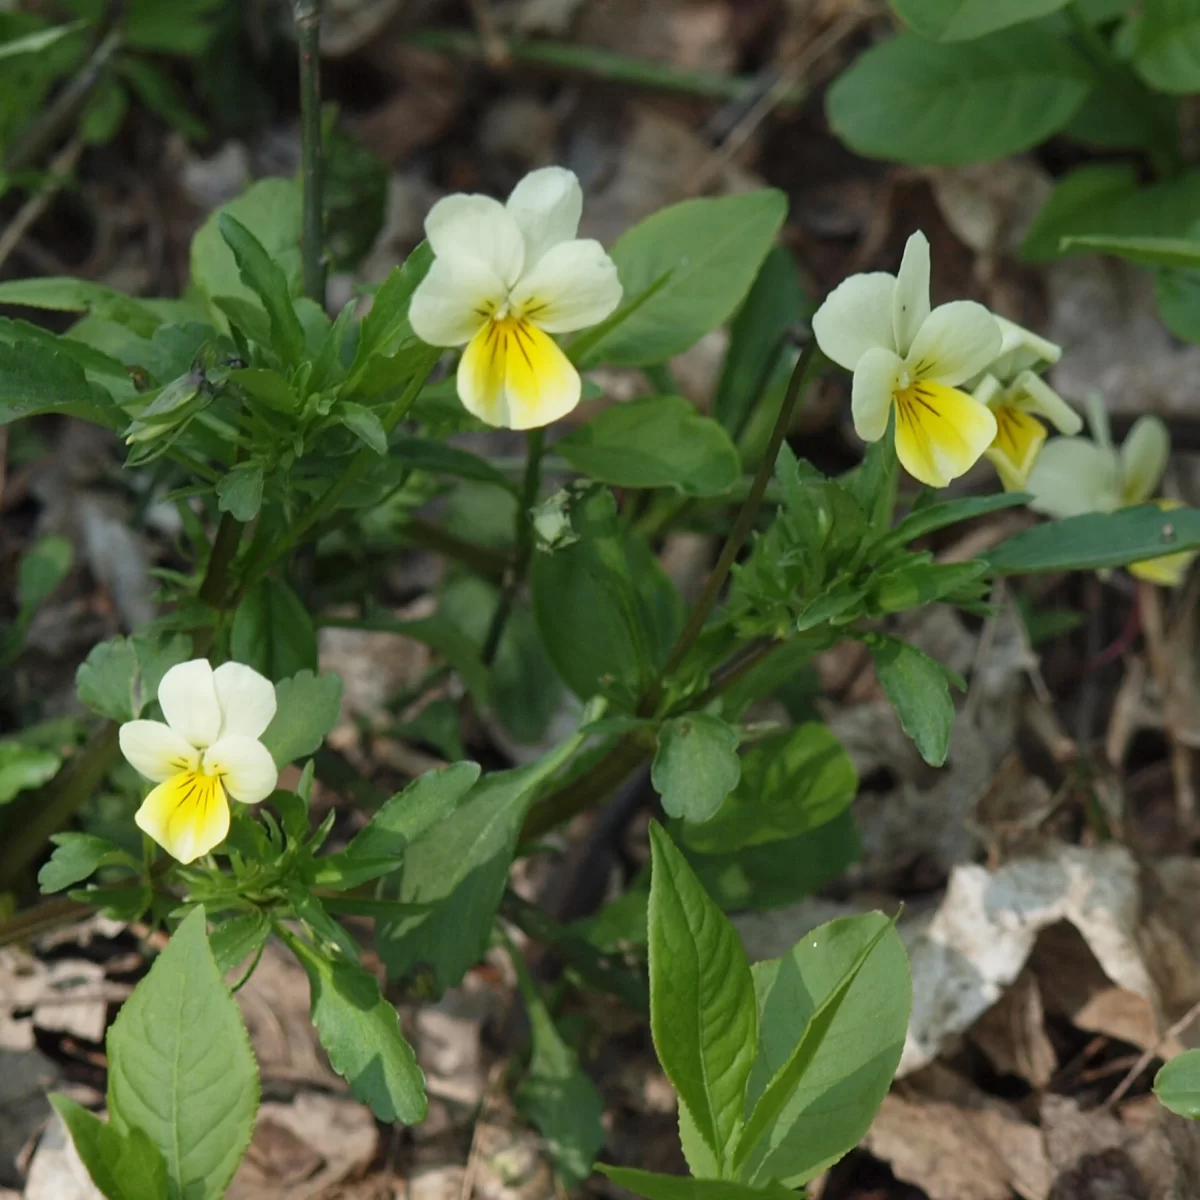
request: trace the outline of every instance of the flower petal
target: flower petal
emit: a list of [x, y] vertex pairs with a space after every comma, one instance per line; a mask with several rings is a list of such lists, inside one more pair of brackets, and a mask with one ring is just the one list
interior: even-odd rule
[[516, 221], [503, 204], [491, 197], [473, 194], [455, 194], [438, 201], [426, 216], [425, 229], [428, 241], [437, 258], [469, 259], [486, 266], [499, 278], [505, 289], [511, 288], [520, 276], [525, 260], [524, 240]]
[[503, 303], [506, 295], [506, 287], [490, 266], [475, 259], [451, 255], [435, 260], [413, 295], [409, 309], [409, 317], [413, 330], [422, 341], [435, 346], [455, 346], [465, 344]]
[[153, 781], [160, 782], [180, 773], [195, 770], [200, 760], [200, 753], [186, 738], [164, 723], [150, 720], [136, 720], [122, 724], [119, 730], [119, 744], [123, 755], [140, 774]]
[[259, 738], [270, 724], [276, 713], [276, 697], [274, 685], [256, 670], [242, 663], [228, 662], [214, 670], [213, 678], [218, 701], [222, 714], [221, 741], [231, 733], [251, 738]]
[[158, 692], [158, 700], [168, 725], [195, 747], [204, 748], [220, 735], [221, 713], [216, 694], [211, 666], [206, 659], [195, 659], [171, 667], [162, 678]]
[[251, 804], [260, 802], [273, 792], [278, 780], [278, 769], [270, 753], [262, 743], [252, 737], [231, 733], [221, 738], [205, 751], [203, 768], [218, 779], [232, 797], [242, 803]]
[[892, 306], [893, 332], [897, 351], [902, 357], [906, 355], [922, 325], [930, 314], [930, 257], [929, 244], [924, 234], [918, 230], [907, 240], [893, 295]]
[[1087, 439], [1079, 437], [1061, 437], [1050, 440], [1044, 447], [1026, 482], [1025, 489], [1033, 495], [1029, 508], [1056, 518], [1065, 518], [1091, 512], [1111, 512], [1120, 505], [1118, 456]]
[[898, 389], [898, 377], [903, 365], [899, 356], [887, 349], [877, 347], [864, 353], [854, 371], [852, 386], [852, 415], [857, 435], [868, 443], [879, 440], [886, 432], [895, 393]]
[[990, 409], [965, 392], [929, 381], [922, 381], [896, 395], [896, 451], [901, 464], [912, 476], [928, 486], [943, 487], [969, 470], [993, 442], [997, 431], [996, 419]]
[[530, 271], [552, 247], [575, 238], [582, 212], [583, 198], [581, 187], [574, 173], [564, 168], [551, 166], [528, 173], [515, 187], [509, 197], [506, 206], [523, 235], [525, 246], [525, 272]]
[[1000, 350], [989, 367], [989, 372], [1005, 382], [1011, 382], [1024, 370], [1041, 371], [1058, 362], [1062, 354], [1062, 347], [999, 315], [993, 315], [1000, 328], [1002, 337]]
[[879, 272], [850, 276], [831, 292], [813, 316], [812, 327], [820, 350], [834, 362], [849, 370], [854, 370], [859, 361], [868, 350], [876, 348], [895, 350], [892, 311], [896, 280], [891, 274]]
[[513, 313], [550, 333], [563, 333], [594, 325], [608, 317], [620, 303], [622, 289], [615, 264], [597, 240], [573, 240], [558, 244], [547, 251], [532, 271], [527, 271], [511, 294], [510, 301]]
[[460, 360], [457, 378], [459, 396], [467, 410], [489, 424], [524, 430], [546, 425], [569, 412], [578, 404], [581, 393], [581, 378], [558, 346], [531, 322], [509, 319], [490, 323], [473, 338]]
[[177, 775], [160, 784], [149, 793], [134, 818], [138, 827], [181, 863], [188, 863], [214, 849], [228, 834], [230, 819], [227, 797], [216, 777], [192, 772]]
[[998, 425], [996, 435], [985, 456], [994, 464], [1005, 491], [1022, 491], [1047, 435], [1046, 427], [1035, 417], [1009, 404], [998, 404], [990, 407]]
[[1020, 407], [1047, 419], [1063, 434], [1073, 436], [1081, 432], [1083, 425], [1082, 417], [1072, 408], [1039, 376], [1030, 370], [1024, 370], [1016, 376], [1011, 389]]
[[1001, 342], [1000, 330], [993, 315], [980, 304], [968, 301], [956, 301], [938, 307], [931, 312], [917, 333], [906, 358], [906, 363], [915, 378], [932, 381], [950, 387], [954, 387], [980, 374], [994, 358]]
[[1149, 499], [1160, 483], [1170, 454], [1170, 436], [1164, 423], [1156, 416], [1144, 415], [1135, 422], [1123, 444], [1120, 453], [1122, 481], [1122, 504], [1129, 505], [1141, 503]]

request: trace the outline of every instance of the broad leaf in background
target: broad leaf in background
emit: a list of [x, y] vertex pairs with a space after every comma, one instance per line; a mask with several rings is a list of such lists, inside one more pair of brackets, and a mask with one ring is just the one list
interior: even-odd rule
[[905, 642], [879, 635], [872, 635], [868, 644], [881, 685], [897, 713], [906, 734], [911, 738], [924, 760], [932, 766], [941, 767], [946, 761], [955, 711], [946, 670], [932, 658]]
[[783, 222], [788, 204], [782, 191], [762, 190], [724, 197], [689, 200], [658, 211], [623, 234], [612, 250], [626, 298], [638, 296], [667, 276], [655, 293], [623, 322], [608, 333], [590, 353], [589, 360], [632, 366], [658, 363], [687, 349], [731, 315], [748, 291]]
[[1185, 94], [1200, 91], [1200, 10], [1193, 0], [1145, 0], [1133, 50], [1133, 63], [1138, 72], [1152, 87], [1168, 93]]
[[729, 854], [742, 848], [795, 838], [834, 819], [847, 809], [857, 792], [858, 776], [845, 750], [825, 725], [809, 722], [771, 736], [752, 746], [741, 758], [741, 779], [717, 812], [704, 825], [686, 825], [681, 836], [689, 849], [710, 854]]
[[317, 641], [311, 618], [306, 608], [288, 585], [278, 578], [267, 577], [250, 590], [235, 610], [230, 637], [231, 656], [236, 660], [251, 666], [269, 679], [279, 680], [303, 670], [315, 670], [317, 666]]
[[658, 732], [658, 742], [651, 773], [652, 784], [661, 797], [664, 811], [670, 816], [697, 823], [709, 820], [720, 808], [741, 777], [741, 764], [737, 751], [740, 739], [739, 731], [718, 718], [702, 713], [694, 713], [664, 721]]
[[168, 1194], [167, 1164], [161, 1152], [139, 1128], [123, 1133], [112, 1124], [103, 1122], [76, 1102], [64, 1096], [52, 1095], [48, 1099], [69, 1130], [72, 1141], [93, 1182], [108, 1200], [147, 1200]]
[[1200, 1118], [1200, 1050], [1189, 1050], [1166, 1063], [1159, 1071], [1154, 1081], [1154, 1091], [1160, 1102], [1172, 1112], [1190, 1119]]
[[757, 1018], [750, 970], [737, 933], [705, 891], [664, 829], [651, 823], [652, 872], [649, 911], [649, 962], [651, 997], [651, 1029], [658, 1059], [679, 1095], [681, 1136], [693, 1174], [721, 1173], [742, 1127], [746, 1084], [756, 1054]]
[[944, 42], [955, 42], [975, 39], [998, 30], [1042, 17], [1064, 8], [1069, 0], [974, 0], [891, 0], [892, 6], [903, 20], [916, 32], [925, 37]]
[[649, 1200], [797, 1200], [797, 1192], [781, 1184], [769, 1183], [761, 1187], [755, 1187], [748, 1184], [714, 1179], [699, 1179], [656, 1173], [633, 1168], [618, 1167], [596, 1163], [596, 1170], [620, 1187]]
[[912, 987], [905, 949], [891, 922], [881, 912], [833, 921], [804, 936], [788, 955], [752, 966], [759, 1016], [759, 1048], [748, 1086], [747, 1109], [752, 1109], [803, 1038], [810, 1021], [836, 994], [848, 974], [858, 969], [828, 1021], [792, 1093], [747, 1164], [747, 1178], [759, 1182], [774, 1178], [794, 1187], [807, 1182], [851, 1150], [866, 1133], [887, 1091], [902, 1053], [912, 1002]]
[[926, 165], [964, 165], [1002, 157], [1031, 148], [1061, 128], [1078, 110], [1091, 89], [1088, 68], [1066, 42], [1044, 32], [1017, 28], [1003, 31], [948, 49], [912, 33], [882, 41], [862, 54], [828, 91], [826, 111], [834, 131], [853, 149], [869, 157]]
[[591, 421], [554, 443], [554, 451], [584, 475], [614, 486], [638, 488], [673, 488], [687, 495], [706, 496], [727, 492], [740, 478], [740, 460], [733, 444], [720, 424], [698, 413], [691, 403], [679, 396], [646, 397], [606, 409]]
[[382, 996], [376, 979], [360, 967], [345, 961], [334, 961], [296, 938], [287, 942], [304, 967], [310, 982], [312, 1020], [333, 1068], [347, 1080], [355, 1097], [369, 1105], [378, 1120], [387, 1123], [417, 1124], [425, 1118], [428, 1105], [423, 1076], [412, 1049], [402, 1034], [396, 1006]]
[[811, 311], [811, 304], [805, 292], [791, 252], [782, 246], [774, 246], [768, 254], [745, 300], [731, 323], [729, 348], [726, 353], [713, 404], [713, 417], [734, 437], [741, 432], [755, 405], [783, 366], [786, 357], [780, 353], [789, 330]]
[[280, 680], [276, 685], [276, 715], [260, 739], [280, 767], [314, 753], [336, 722], [340, 713], [343, 688], [341, 679], [337, 675], [327, 672], [318, 676], [309, 671], [302, 671], [290, 678]]
[[515, 1092], [514, 1099], [520, 1111], [541, 1132], [552, 1155], [564, 1186], [569, 1189], [583, 1182], [591, 1173], [595, 1157], [605, 1141], [604, 1101], [594, 1084], [582, 1070], [574, 1052], [563, 1040], [518, 952], [514, 948], [512, 958], [530, 1022], [532, 1055], [527, 1072]]
[[573, 754], [583, 738], [577, 734], [528, 767], [486, 775], [466, 794], [454, 811], [413, 842], [404, 857], [394, 898], [411, 909], [405, 914], [376, 920], [376, 946], [391, 978], [404, 979], [420, 972], [422, 983], [435, 995], [456, 984], [487, 949], [493, 919], [507, 880], [522, 823], [539, 785]]
[[1080, 570], [1100, 570], [1200, 548], [1200, 509], [1183, 507], [1165, 511], [1150, 503], [1109, 513], [1092, 513], [1040, 524], [1003, 541], [986, 555], [989, 571], [995, 575]]
[[108, 1102], [110, 1120], [121, 1134], [140, 1128], [166, 1159], [169, 1200], [215, 1200], [222, 1196], [251, 1138], [259, 1096], [258, 1069], [238, 1007], [221, 978], [209, 946], [203, 907], [197, 907], [187, 916], [119, 1012], [106, 1037], [109, 1063]]
[[146, 706], [154, 702], [162, 678], [171, 667], [186, 660], [191, 652], [191, 639], [183, 634], [167, 635], [135, 634], [129, 638], [115, 637], [95, 646], [76, 672], [76, 690], [80, 701], [102, 715], [116, 721], [128, 721], [139, 717]]

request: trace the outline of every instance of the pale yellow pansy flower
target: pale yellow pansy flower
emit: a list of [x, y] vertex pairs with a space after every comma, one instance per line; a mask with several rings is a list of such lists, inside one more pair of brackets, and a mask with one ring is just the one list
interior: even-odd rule
[[898, 460], [911, 475], [929, 486], [942, 487], [974, 465], [996, 437], [996, 420], [989, 409], [959, 387], [980, 375], [1000, 352], [1002, 337], [996, 318], [981, 305], [966, 301], [950, 302], [931, 310], [929, 292], [930, 270], [929, 244], [920, 231], [908, 238], [898, 276], [880, 272], [850, 276], [829, 295], [813, 317], [813, 328], [819, 347], [828, 358], [853, 372], [852, 413], [857, 433], [869, 443], [885, 436], [891, 413], [895, 410], [895, 442]]
[[[1030, 474], [1025, 488], [1034, 496], [1029, 505], [1034, 510], [1059, 519], [1095, 512], [1110, 512], [1125, 507], [1151, 502], [1165, 510], [1180, 507], [1179, 501], [1153, 497], [1165, 470], [1170, 452], [1170, 439], [1165, 425], [1157, 416], [1141, 416], [1134, 424], [1119, 451], [1112, 445], [1107, 415], [1097, 397], [1089, 397], [1089, 418], [1094, 438], [1062, 437], [1047, 442]], [[1175, 586], [1182, 582], [1197, 553], [1187, 551], [1129, 565], [1128, 570], [1139, 577], [1164, 586]]]
[[582, 210], [582, 190], [573, 172], [550, 166], [533, 172], [518, 183], [505, 204], [485, 195], [454, 194], [437, 202], [427, 216], [424, 232], [436, 258], [412, 299], [409, 315], [415, 335], [433, 346], [465, 347], [457, 372], [457, 391], [466, 409], [489, 425], [521, 429], [542, 427], [570, 412], [580, 401], [582, 379], [550, 335], [574, 331], [599, 323], [616, 309], [623, 293], [615, 265], [598, 241], [575, 238]]
[[1066, 435], [1075, 435], [1082, 429], [1082, 419], [1037, 373], [1058, 362], [1062, 352], [1059, 346], [1001, 317], [996, 317], [1002, 333], [1001, 352], [973, 388], [973, 396], [990, 408], [997, 422], [997, 433], [985, 455], [996, 469], [1006, 491], [1022, 491], [1048, 434], [1042, 418]]
[[248, 804], [259, 803], [275, 789], [279, 772], [269, 751], [259, 740], [276, 713], [275, 691], [271, 682], [247, 665], [229, 662], [214, 670], [207, 660], [199, 659], [176, 665], [164, 674], [157, 696], [166, 721], [136, 720], [121, 725], [118, 738], [123, 755], [139, 773], [156, 783], [135, 816], [136, 825], [181, 863], [188, 863], [212, 850], [226, 838], [230, 824], [229, 798]]

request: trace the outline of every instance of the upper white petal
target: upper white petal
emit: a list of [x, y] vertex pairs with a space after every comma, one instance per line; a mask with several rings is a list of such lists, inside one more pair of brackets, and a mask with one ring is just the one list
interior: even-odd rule
[[907, 240], [893, 295], [892, 320], [896, 351], [903, 357], [907, 354], [919, 330], [930, 313], [930, 255], [929, 244], [924, 234], [918, 230]]
[[1058, 362], [1062, 354], [1062, 347], [1003, 317], [993, 314], [1000, 328], [1002, 336], [1001, 348], [996, 358], [989, 366], [989, 372], [1006, 382], [1014, 380], [1019, 373], [1025, 370], [1040, 371]]
[[572, 331], [596, 324], [611, 314], [620, 303], [622, 289], [615, 264], [597, 240], [574, 240], [560, 243], [549, 249], [532, 270], [526, 273], [511, 294], [510, 301], [513, 312], [526, 318], [548, 332], [559, 333]]
[[194, 746], [202, 748], [216, 740], [221, 731], [221, 712], [216, 693], [211, 665], [206, 659], [195, 659], [174, 666], [165, 673], [159, 686], [158, 699], [168, 725]]
[[1018, 399], [1019, 406], [1048, 420], [1062, 434], [1074, 436], [1082, 430], [1083, 422], [1082, 417], [1040, 377], [1031, 370], [1019, 372], [1014, 381], [1011, 390]]
[[1170, 452], [1170, 437], [1165, 424], [1156, 416], [1144, 415], [1135, 422], [1121, 447], [1122, 499], [1124, 504], [1136, 504], [1148, 500], [1158, 487], [1167, 464]]
[[200, 756], [199, 751], [183, 736], [164, 723], [150, 720], [135, 720], [121, 725], [119, 732], [119, 744], [123, 755], [140, 774], [154, 782], [161, 782], [183, 772], [196, 769]]
[[852, 386], [852, 415], [856, 431], [864, 441], [874, 442], [885, 435], [895, 391], [898, 385], [898, 376], [903, 367], [903, 362], [893, 351], [877, 346], [863, 355], [854, 371]]
[[1110, 512], [1120, 506], [1120, 469], [1116, 455], [1088, 439], [1077, 437], [1053, 438], [1044, 445], [1024, 488], [1035, 497], [1030, 503], [1031, 509], [1058, 518], [1065, 518], [1091, 512]]
[[581, 187], [574, 173], [564, 168], [551, 166], [528, 173], [516, 186], [509, 197], [506, 206], [522, 233], [525, 244], [525, 271], [529, 271], [551, 247], [575, 238], [582, 213], [583, 197]]
[[812, 326], [819, 348], [829, 359], [849, 370], [854, 370], [862, 356], [870, 349], [879, 348], [895, 351], [892, 310], [896, 281], [892, 275], [880, 272], [850, 276], [832, 291], [814, 315]]
[[980, 304], [967, 301], [956, 301], [935, 308], [921, 326], [906, 357], [906, 364], [914, 376], [955, 387], [982, 372], [994, 358], [1001, 342], [1000, 330], [993, 315]]
[[269, 796], [275, 788], [278, 778], [278, 769], [269, 751], [256, 739], [238, 735], [226, 735], [205, 751], [203, 764], [206, 771], [218, 775], [227, 792], [235, 799], [246, 804], [257, 803]]
[[508, 290], [487, 263], [454, 255], [436, 259], [417, 288], [410, 303], [409, 318], [414, 332], [422, 340], [433, 346], [456, 346], [465, 344], [504, 302]]
[[503, 204], [491, 197], [472, 194], [455, 194], [438, 201], [426, 216], [425, 229], [428, 241], [437, 258], [462, 258], [485, 264], [499, 278], [506, 289], [511, 288], [520, 276], [525, 260], [524, 238], [515, 220]]
[[276, 697], [274, 685], [268, 679], [252, 668], [242, 663], [228, 662], [214, 670], [213, 679], [222, 716], [221, 738], [234, 734], [254, 738], [260, 737], [270, 724], [276, 712]]

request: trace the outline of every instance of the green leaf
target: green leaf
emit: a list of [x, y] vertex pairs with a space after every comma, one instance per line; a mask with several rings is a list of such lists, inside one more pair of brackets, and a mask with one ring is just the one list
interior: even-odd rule
[[649, 1200], [798, 1200], [797, 1192], [773, 1181], [761, 1187], [725, 1180], [689, 1178], [599, 1163], [594, 1168], [617, 1185]]
[[745, 847], [795, 838], [834, 819], [847, 809], [857, 793], [858, 777], [853, 765], [838, 739], [820, 722], [808, 722], [762, 740], [741, 757], [741, 780], [711, 819], [701, 825], [685, 825], [682, 836], [687, 848], [709, 854], [728, 854]]
[[22, 792], [39, 787], [53, 778], [63, 763], [61, 755], [49, 749], [25, 745], [18, 741], [2, 741], [0, 745], [0, 806], [7, 804]]
[[264, 481], [262, 463], [250, 462], [236, 466], [219, 480], [216, 487], [219, 511], [228, 513], [237, 520], [244, 523], [251, 521], [257, 516], [262, 502]]
[[571, 1188], [583, 1182], [591, 1174], [596, 1155], [605, 1142], [604, 1101], [594, 1084], [582, 1070], [574, 1053], [561, 1037], [518, 953], [514, 949], [512, 957], [530, 1023], [532, 1046], [532, 1055], [528, 1070], [513, 1096], [520, 1112], [543, 1134], [564, 1186]]
[[256, 953], [265, 942], [271, 931], [270, 919], [260, 909], [219, 920], [210, 934], [210, 946], [219, 972], [223, 976]]
[[64, 832], [50, 836], [56, 848], [51, 857], [41, 868], [38, 874], [38, 885], [43, 894], [58, 892], [85, 880], [101, 867], [122, 864], [136, 869], [137, 863], [123, 850], [108, 839], [84, 833]]
[[387, 435], [378, 416], [371, 410], [355, 403], [344, 401], [338, 406], [338, 416], [342, 424], [352, 432], [368, 447], [380, 456], [386, 456], [388, 452], [388, 442]]
[[740, 479], [740, 459], [732, 442], [718, 423], [699, 414], [691, 403], [676, 395], [640, 399], [609, 408], [553, 445], [555, 452], [561, 454], [575, 469], [603, 483], [629, 488], [673, 488], [686, 495], [707, 496], [729, 491]]
[[746, 1127], [743, 1177], [756, 1183], [777, 1179], [792, 1187], [802, 1185], [836, 1162], [862, 1139], [887, 1092], [902, 1052], [911, 1008], [912, 989], [906, 953], [892, 922], [880, 912], [829, 922], [803, 937], [788, 955], [752, 967], [759, 1014], [760, 1044], [748, 1086], [747, 1105], [754, 1113]]
[[713, 416], [734, 437], [741, 432], [754, 407], [772, 381], [771, 356], [777, 358], [776, 367], [782, 362], [782, 344], [789, 330], [811, 311], [811, 304], [802, 284], [791, 252], [783, 246], [775, 246], [768, 253], [746, 298], [730, 326], [730, 339], [714, 399]]
[[966, 497], [954, 500], [936, 502], [913, 510], [897, 524], [888, 537], [889, 543], [905, 545], [923, 536], [949, 526], [1009, 508], [1027, 504], [1031, 497], [1025, 493], [999, 493], [991, 496]]
[[957, 42], [975, 39], [1000, 29], [1041, 18], [1065, 7], [1069, 0], [1004, 0], [1001, 4], [994, 0], [891, 0], [892, 5], [901, 18], [916, 32], [924, 37], [943, 42]]
[[1154, 1092], [1164, 1107], [1181, 1116], [1191, 1119], [1200, 1118], [1200, 1050], [1189, 1050], [1167, 1062], [1158, 1072], [1154, 1081]]
[[271, 347], [290, 365], [298, 364], [305, 352], [304, 334], [291, 299], [287, 277], [256, 237], [227, 210], [218, 213], [217, 221], [220, 234], [233, 254], [243, 284], [259, 298], [267, 314], [271, 332]]
[[651, 823], [652, 872], [649, 911], [649, 960], [652, 1034], [658, 1059], [679, 1095], [682, 1134], [684, 1109], [704, 1148], [683, 1146], [694, 1174], [699, 1174], [708, 1154], [722, 1173], [742, 1128], [745, 1091], [757, 1044], [757, 1017], [750, 971], [737, 933], [707, 894], [662, 826]]
[[75, 678], [77, 695], [82, 703], [102, 715], [117, 721], [129, 721], [138, 718], [146, 706], [155, 700], [162, 677], [169, 668], [186, 660], [191, 652], [191, 639], [185, 635], [136, 634], [129, 638], [115, 637], [96, 645], [78, 669]]
[[868, 643], [881, 686], [897, 713], [906, 734], [911, 738], [924, 760], [932, 766], [941, 767], [946, 761], [955, 711], [945, 669], [933, 659], [911, 645], [893, 638], [873, 635]]
[[350, 888], [395, 870], [406, 848], [452, 814], [459, 803], [479, 779], [480, 769], [476, 763], [460, 762], [426, 773], [382, 805], [369, 822], [341, 853], [317, 860], [310, 882], [316, 887]]
[[601, 693], [629, 710], [650, 683], [671, 646], [681, 621], [678, 593], [643, 540], [619, 528], [613, 496], [605, 489], [594, 489], [571, 506], [570, 520], [578, 541], [552, 552], [536, 551], [530, 571], [534, 612], [545, 649], [564, 683], [583, 700]]
[[77, 362], [66, 353], [42, 343], [19, 342], [14, 344], [0, 344], [0, 426], [23, 418], [49, 413], [73, 416], [114, 431], [122, 430], [128, 422], [126, 416], [105, 391], [89, 380]]
[[1174, 94], [1185, 94], [1200, 91], [1200, 11], [1191, 0], [1146, 0], [1138, 27], [1133, 53], [1134, 66], [1145, 81], [1158, 90]]
[[198, 906], [184, 919], [147, 974], [126, 1001], [106, 1036], [109, 1063], [108, 1106], [112, 1123], [121, 1134], [137, 1128], [143, 1131], [166, 1159], [169, 1200], [217, 1200], [225, 1190], [251, 1138], [259, 1097], [258, 1069], [238, 1007], [221, 978], [209, 946], [203, 908]]
[[[1139, 185], [1135, 167], [1126, 163], [1087, 164], [1063, 176], [1031, 225], [1022, 247], [1022, 256], [1029, 261], [1045, 261], [1065, 254], [1091, 252], [1095, 247], [1073, 240], [1093, 237], [1116, 238], [1163, 237], [1184, 238], [1193, 226], [1200, 203], [1200, 171], [1187, 171], [1176, 178], [1149, 185]], [[1072, 239], [1072, 244], [1064, 245], [1064, 239]]]
[[745, 847], [728, 853], [704, 854], [689, 851], [689, 860], [708, 892], [726, 910], [769, 910], [804, 899], [835, 879], [862, 856], [861, 838], [851, 811], [847, 809], [831, 820], [794, 838]]
[[347, 1080], [355, 1097], [369, 1106], [379, 1121], [415, 1125], [425, 1118], [428, 1106], [423, 1076], [412, 1049], [402, 1033], [396, 1008], [382, 996], [375, 978], [360, 967], [344, 961], [334, 961], [293, 937], [287, 942], [301, 962], [309, 978], [311, 997], [311, 1019], [334, 1070]]
[[69, 1130], [73, 1143], [93, 1182], [108, 1200], [150, 1200], [168, 1193], [167, 1164], [162, 1154], [143, 1131], [137, 1128], [121, 1133], [110, 1123], [105, 1123], [74, 1101], [62, 1095], [50, 1095], [48, 1099]]
[[598, 343], [590, 358], [614, 364], [636, 366], [660, 362], [688, 348], [731, 315], [748, 291], [786, 216], [787, 202], [782, 191], [764, 190], [718, 198], [689, 200], [658, 211], [623, 234], [612, 250], [626, 297], [635, 297], [668, 276], [656, 293]]
[[412, 843], [403, 860], [395, 899], [414, 908], [410, 913], [376, 923], [376, 946], [391, 978], [404, 978], [419, 970], [433, 995], [457, 984], [487, 948], [494, 915], [506, 883], [522, 822], [540, 784], [566, 761], [582, 740], [578, 733], [537, 762], [523, 768], [489, 774], [476, 783], [454, 810]]
[[740, 736], [737, 730], [718, 718], [700, 712], [666, 720], [659, 729], [656, 753], [652, 765], [651, 778], [654, 787], [661, 797], [664, 811], [670, 816], [697, 823], [707, 821], [715, 815], [741, 778], [741, 762], [737, 752]]
[[1193, 269], [1200, 268], [1200, 241], [1188, 238], [1089, 236], [1072, 236], [1064, 239], [1064, 249], [1088, 250], [1113, 255], [1144, 266], [1171, 267]]
[[1154, 505], [1142, 505], [1108, 513], [1093, 513], [1040, 524], [1003, 541], [986, 555], [989, 571], [995, 575], [1075, 570], [1099, 570], [1200, 548], [1200, 508], [1179, 508], [1165, 512]]
[[230, 637], [231, 657], [251, 666], [269, 679], [279, 680], [303, 670], [315, 670], [317, 665], [317, 647], [316, 634], [306, 608], [287, 584], [275, 577], [267, 577], [250, 590], [235, 610]]
[[1031, 148], [1061, 128], [1081, 106], [1090, 89], [1088, 69], [1066, 42], [1041, 31], [1010, 29], [949, 49], [910, 33], [884, 40], [866, 51], [836, 81], [827, 95], [827, 115], [834, 130], [851, 148], [868, 157], [927, 165], [963, 165], [1000, 158]]
[[[258, 181], [239, 197], [210, 214], [193, 238], [190, 250], [191, 282], [212, 308], [215, 297], [229, 297], [247, 302], [256, 309], [260, 306], [255, 292], [244, 283], [233, 253], [222, 236], [219, 222], [222, 214], [231, 215], [259, 242], [269, 258], [284, 274], [290, 294], [299, 294], [302, 274], [300, 248], [301, 198], [299, 187], [291, 180], [272, 177]], [[214, 315], [221, 329], [225, 328], [224, 318]]]
[[314, 754], [340, 715], [343, 686], [341, 679], [335, 674], [328, 672], [316, 675], [306, 670], [276, 683], [276, 714], [261, 739], [280, 768], [287, 764]]

